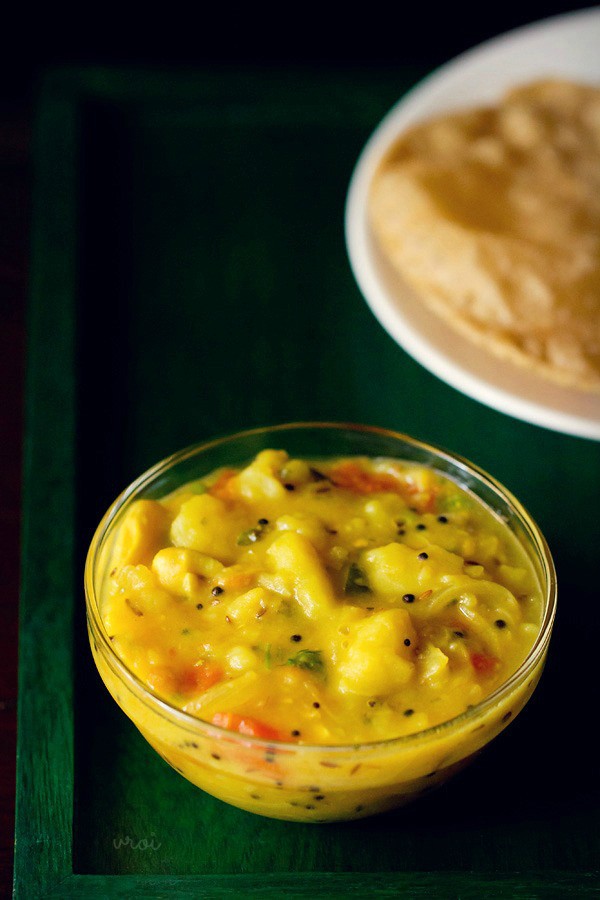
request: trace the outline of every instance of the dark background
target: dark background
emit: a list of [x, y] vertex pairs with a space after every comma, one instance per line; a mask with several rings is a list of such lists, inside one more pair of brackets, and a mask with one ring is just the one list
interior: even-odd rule
[[416, 2], [388, 7], [376, 4], [343, 7], [283, 5], [268, 11], [253, 4], [238, 10], [228, 4], [221, 15], [199, 3], [185, 10], [164, 3], [159, 9], [81, 5], [72, 11], [49, 4], [41, 11], [25, 4], [17, 15], [3, 12], [3, 38], [0, 56], [0, 625], [0, 896], [8, 896], [11, 890], [16, 724], [20, 498], [26, 332], [25, 322], [32, 173], [30, 154], [30, 137], [40, 79], [49, 67], [105, 65], [206, 69], [238, 67], [264, 68], [336, 68], [417, 66], [427, 72], [474, 45], [509, 30], [546, 17], [582, 8], [581, 4], [542, 3], [508, 4], [428, 4]]
[[30, 4], [3, 11], [3, 39], [0, 57], [0, 97], [14, 104], [30, 101], [36, 77], [48, 66], [104, 64], [184, 66], [229, 65], [380, 65], [400, 66], [413, 63], [430, 69], [488, 38], [530, 22], [595, 4], [575, 3], [428, 3], [421, 0], [391, 4], [290, 4], [270, 5], [190, 4], [188, 8], [169, 3], [154, 9], [148, 4], [137, 8], [125, 2], [117, 6], [80, 4], [72, 9], [51, 3], [35, 8]]

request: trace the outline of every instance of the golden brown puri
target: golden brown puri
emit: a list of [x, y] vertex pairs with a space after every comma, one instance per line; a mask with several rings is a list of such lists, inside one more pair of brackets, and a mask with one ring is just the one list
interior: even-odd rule
[[557, 80], [546, 80], [520, 86], [508, 92], [497, 106], [456, 112], [420, 123], [403, 134], [386, 154], [372, 181], [369, 202], [370, 225], [383, 253], [422, 300], [454, 328], [491, 352], [533, 370], [552, 381], [586, 390], [600, 391], [600, 88]]

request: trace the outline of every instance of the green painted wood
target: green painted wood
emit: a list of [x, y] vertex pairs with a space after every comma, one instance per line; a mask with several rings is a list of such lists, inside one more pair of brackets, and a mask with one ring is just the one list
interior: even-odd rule
[[[19, 646], [18, 727], [14, 882], [22, 887], [21, 896], [37, 896], [46, 884], [72, 871], [72, 811], [74, 795], [73, 750], [73, 683], [72, 654], [73, 614], [77, 595], [75, 566], [75, 359], [74, 311], [76, 248], [76, 200], [72, 175], [75, 158], [75, 126], [72, 101], [58, 98], [42, 107], [36, 133], [36, 155], [47, 153], [46, 164], [37, 170], [36, 201], [31, 247], [33, 262], [30, 275], [31, 302], [28, 313], [28, 364], [26, 384], [21, 593]], [[52, 133], [53, 141], [46, 146], [46, 138]]]
[[[442, 882], [437, 874], [420, 872], [403, 873], [391, 880], [388, 874], [378, 873], [361, 874], [325, 873], [318, 877], [318, 895], [333, 900], [370, 897], [383, 898], [409, 897], [418, 900], [446, 900], [480, 900], [485, 896], [523, 900], [597, 896], [596, 873], [579, 875], [538, 871], [509, 876], [485, 872], [449, 872]], [[169, 900], [173, 895], [208, 900], [230, 897], [259, 898], [263, 900], [278, 900], [283, 897], [299, 900], [315, 896], [315, 879], [305, 874], [280, 876], [267, 873], [258, 877], [216, 876], [210, 879], [158, 877], [123, 877], [116, 879], [74, 876], [64, 881], [48, 896], [64, 898], [79, 897], [106, 897], [109, 891], [111, 897]]]
[[[598, 888], [600, 777], [590, 730], [599, 613], [594, 582], [597, 534], [592, 517], [599, 501], [600, 444], [538, 429], [487, 408], [442, 383], [403, 353], [374, 319], [352, 279], [343, 241], [343, 208], [352, 167], [373, 126], [418, 75], [409, 71], [159, 73], [76, 69], [51, 75], [40, 106], [30, 339], [28, 447], [21, 639], [21, 689], [16, 877], [20, 896], [160, 896], [291, 895], [398, 894], [449, 896], [565, 896], [567, 891]], [[544, 680], [527, 710], [473, 767], [441, 791], [402, 811], [359, 822], [325, 826], [294, 825], [251, 816], [204, 795], [178, 776], [150, 749], [109, 697], [93, 668], [86, 642], [81, 578], [84, 555], [95, 524], [115, 495], [147, 466], [184, 445], [240, 428], [303, 419], [350, 420], [396, 428], [460, 453], [492, 472], [519, 496], [539, 521], [555, 553], [560, 583], [559, 617]]]

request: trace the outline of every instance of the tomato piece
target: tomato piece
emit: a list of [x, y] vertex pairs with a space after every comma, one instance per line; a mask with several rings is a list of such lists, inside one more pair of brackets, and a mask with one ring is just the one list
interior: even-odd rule
[[419, 502], [418, 507], [420, 513], [433, 513], [436, 511], [437, 503], [437, 492], [433, 488], [423, 495]]
[[204, 691], [221, 680], [223, 676], [223, 671], [220, 666], [209, 662], [203, 662], [202, 664], [193, 666], [184, 670], [179, 673], [179, 688], [181, 693], [185, 693], [193, 691]]
[[330, 471], [329, 476], [336, 486], [350, 490], [356, 493], [365, 494], [380, 492], [391, 492], [400, 493], [404, 490], [402, 483], [393, 476], [386, 473], [369, 473], [352, 461], [348, 461], [339, 464]]
[[208, 493], [222, 500], [226, 500], [231, 499], [234, 493], [233, 490], [232, 479], [239, 473], [234, 469], [225, 469], [219, 476], [213, 485], [208, 489]]
[[241, 734], [267, 740], [284, 740], [280, 732], [267, 724], [248, 716], [243, 716], [229, 712], [216, 712], [211, 719], [212, 723], [228, 730], [235, 731]]
[[193, 665], [184, 667], [166, 666], [155, 666], [147, 678], [150, 688], [160, 693], [177, 694], [191, 694], [205, 691], [214, 684], [221, 680], [223, 676], [223, 670], [215, 664], [209, 663], [203, 663], [199, 665]]
[[475, 652], [471, 654], [471, 662], [477, 673], [484, 675], [491, 674], [496, 668], [498, 664], [498, 660], [494, 657], [481, 653]]
[[435, 511], [437, 499], [435, 490], [431, 488], [424, 492], [416, 485], [405, 479], [386, 473], [369, 472], [361, 468], [356, 462], [346, 461], [337, 465], [330, 471], [329, 476], [336, 486], [360, 494], [383, 493], [387, 492], [399, 494], [416, 507], [420, 513]]

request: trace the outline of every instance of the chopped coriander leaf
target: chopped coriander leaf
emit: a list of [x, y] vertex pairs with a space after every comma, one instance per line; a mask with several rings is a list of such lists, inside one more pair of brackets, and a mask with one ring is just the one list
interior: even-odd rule
[[302, 669], [306, 669], [313, 672], [322, 673], [324, 670], [324, 663], [321, 651], [315, 650], [307, 650], [305, 649], [300, 651], [292, 657], [287, 660], [287, 665], [292, 665]]

